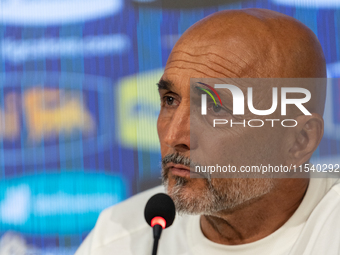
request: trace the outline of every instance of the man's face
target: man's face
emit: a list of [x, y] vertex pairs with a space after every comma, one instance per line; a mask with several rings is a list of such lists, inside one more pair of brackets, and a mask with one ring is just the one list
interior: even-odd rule
[[[233, 57], [227, 62], [231, 66], [226, 65], [226, 71], [220, 70], [218, 49], [216, 54], [209, 54], [210, 48], [177, 46], [170, 56], [160, 83], [161, 110], [159, 116], [157, 125], [163, 161], [163, 180], [169, 194], [173, 199], [178, 211], [191, 214], [214, 214], [222, 210], [233, 210], [238, 206], [255, 201], [272, 190], [275, 186], [275, 180], [264, 178], [260, 179], [242, 178], [233, 179], [227, 178], [214, 178], [210, 180], [206, 178], [190, 178], [189, 167], [190, 163], [202, 165], [232, 165], [238, 167], [265, 164], [279, 165], [284, 163], [284, 154], [283, 134], [276, 135], [284, 130], [279, 127], [273, 128], [269, 126], [255, 129], [240, 125], [234, 128], [223, 128], [215, 129], [201, 119], [192, 116], [190, 128], [190, 78], [225, 77], [230, 77], [230, 71], [233, 65]], [[261, 92], [257, 96], [261, 102]], [[208, 106], [208, 111], [213, 109]]]

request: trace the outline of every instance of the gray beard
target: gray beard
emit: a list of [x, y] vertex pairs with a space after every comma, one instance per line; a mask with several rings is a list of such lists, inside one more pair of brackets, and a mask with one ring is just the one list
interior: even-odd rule
[[183, 190], [185, 186], [188, 181], [184, 178], [176, 176], [176, 182], [173, 188], [169, 189], [168, 184], [168, 178], [163, 178], [163, 184], [166, 191], [173, 200], [176, 208], [176, 211], [180, 214], [198, 215], [199, 214], [210, 214], [213, 212], [219, 211], [219, 207], [215, 196], [212, 196], [212, 192], [206, 192], [203, 194], [201, 199], [197, 197], [187, 197], [184, 193], [183, 195]]
[[[273, 189], [274, 185], [273, 179], [253, 179], [249, 178], [237, 179], [223, 179], [227, 181], [223, 186], [223, 183], [218, 183], [214, 185], [212, 180], [208, 177], [204, 179], [206, 184], [204, 189], [197, 190], [197, 192], [188, 192], [187, 187], [188, 182], [196, 179], [188, 179], [178, 176], [174, 176], [175, 180], [174, 186], [170, 188], [168, 176], [169, 169], [165, 169], [164, 167], [167, 163], [172, 162], [178, 164], [182, 164], [187, 166], [194, 165], [189, 159], [177, 154], [172, 154], [165, 157], [162, 161], [162, 182], [166, 191], [173, 200], [177, 211], [179, 214], [200, 215], [216, 215], [221, 211], [233, 211], [239, 206], [246, 204], [248, 202], [253, 201], [268, 193]], [[213, 179], [217, 181], [222, 179]]]

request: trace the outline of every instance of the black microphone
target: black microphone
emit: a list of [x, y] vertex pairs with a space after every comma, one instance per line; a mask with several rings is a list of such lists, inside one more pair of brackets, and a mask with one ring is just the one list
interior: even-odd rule
[[152, 255], [156, 255], [157, 253], [158, 243], [162, 230], [172, 225], [175, 217], [175, 207], [174, 203], [171, 198], [167, 194], [163, 193], [158, 193], [151, 197], [146, 204], [144, 213], [145, 219], [150, 226], [153, 227], [154, 244], [153, 246]]

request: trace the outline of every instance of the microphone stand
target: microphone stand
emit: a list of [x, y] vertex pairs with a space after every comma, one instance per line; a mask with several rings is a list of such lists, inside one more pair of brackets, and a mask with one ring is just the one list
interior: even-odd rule
[[162, 228], [163, 229], [161, 225], [157, 224], [155, 226], [154, 224], [153, 231], [154, 243], [152, 253], [152, 255], [157, 255], [158, 243], [162, 232]]

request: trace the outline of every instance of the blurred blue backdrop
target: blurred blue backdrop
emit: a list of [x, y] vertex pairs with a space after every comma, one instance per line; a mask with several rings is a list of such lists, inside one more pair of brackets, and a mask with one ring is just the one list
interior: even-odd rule
[[[178, 38], [189, 26], [206, 16], [219, 10], [257, 7], [271, 9], [291, 16], [303, 22], [315, 32], [323, 46], [328, 66], [328, 77], [340, 77], [340, 0], [251, 0], [247, 1], [227, 0], [133, 0], [129, 1], [117, 0], [0, 0], [0, 235], [0, 254], [72, 254], [93, 227], [101, 210], [121, 201], [142, 190], [160, 184], [160, 157], [156, 123], [159, 106], [159, 100], [156, 86], [171, 50]], [[325, 136], [313, 157], [313, 162], [340, 163], [340, 84], [336, 84], [328, 91], [325, 118]]]

